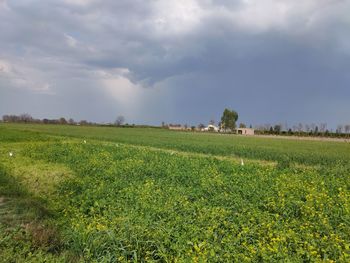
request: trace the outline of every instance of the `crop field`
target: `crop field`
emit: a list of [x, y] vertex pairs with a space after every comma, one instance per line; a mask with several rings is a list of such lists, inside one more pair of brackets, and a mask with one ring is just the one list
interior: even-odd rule
[[139, 128], [85, 127], [45, 125], [30, 125], [0, 124], [0, 261], [7, 262], [350, 262], [350, 144], [339, 142], [301, 141], [186, 132], [174, 132], [161, 129]]

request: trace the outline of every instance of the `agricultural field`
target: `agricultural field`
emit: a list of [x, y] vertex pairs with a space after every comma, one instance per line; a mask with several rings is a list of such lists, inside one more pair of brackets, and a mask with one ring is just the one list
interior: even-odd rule
[[172, 131], [144, 128], [82, 127], [69, 126], [0, 124], [0, 261], [7, 262], [281, 262], [350, 262], [350, 144], [338, 142], [301, 141]]

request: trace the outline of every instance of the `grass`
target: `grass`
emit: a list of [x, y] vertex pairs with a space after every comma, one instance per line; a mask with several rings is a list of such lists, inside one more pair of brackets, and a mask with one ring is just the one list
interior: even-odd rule
[[[56, 226], [57, 217], [55, 213], [54, 208], [49, 201], [50, 196], [59, 180], [52, 175], [67, 173], [67, 171], [58, 166], [52, 165], [48, 166], [41, 162], [36, 162], [24, 157], [21, 153], [19, 145], [7, 144], [2, 143], [0, 149], [1, 159], [0, 170], [0, 251], [1, 257], [0, 262], [67, 262], [73, 257], [68, 254], [62, 253], [63, 245], [61, 238]], [[8, 155], [9, 149], [14, 150], [14, 155], [11, 157]], [[42, 135], [38, 137], [42, 140]], [[59, 179], [64, 179], [61, 175]]]
[[42, 136], [63, 136], [72, 138], [89, 139], [117, 142], [135, 145], [150, 146], [165, 149], [170, 149], [185, 152], [208, 154], [216, 156], [233, 156], [259, 160], [273, 161], [278, 162], [290, 162], [308, 165], [335, 165], [339, 163], [345, 164], [349, 162], [350, 148], [348, 143], [340, 142], [312, 141], [305, 141], [265, 138], [202, 133], [184, 132], [169, 131], [164, 129], [146, 128], [127, 128], [76, 126], [62, 125], [42, 125], [20, 124], [2, 124], [0, 127], [5, 133], [20, 132], [31, 134], [36, 133]]
[[50, 220], [52, 216], [51, 212], [47, 207], [45, 201], [35, 197], [28, 192], [21, 184], [10, 175], [6, 171], [1, 165], [0, 167], [0, 246], [1, 262], [36, 262], [46, 260], [52, 262], [65, 262], [65, 257], [60, 258], [57, 253], [59, 252], [61, 245], [58, 232]]
[[[308, 262], [350, 262], [350, 187], [349, 144], [333, 142], [312, 142], [281, 140], [173, 132], [157, 129], [126, 129], [87, 127], [28, 125], [0, 125], [0, 138], [12, 138], [0, 142], [0, 183], [1, 209], [5, 206], [5, 214], [19, 219], [10, 224], [1, 222], [0, 251], [10, 263], [12, 257], [19, 261], [35, 261], [140, 262], [204, 262], [259, 262], [263, 261]], [[242, 167], [231, 154], [251, 158], [258, 161], [246, 161]], [[277, 165], [265, 165], [261, 160], [275, 161]], [[26, 233], [18, 239], [12, 238], [19, 233]], [[16, 154], [10, 158], [8, 151], [12, 151]], [[16, 208], [23, 202], [21, 210]], [[48, 245], [53, 240], [54, 247]]]

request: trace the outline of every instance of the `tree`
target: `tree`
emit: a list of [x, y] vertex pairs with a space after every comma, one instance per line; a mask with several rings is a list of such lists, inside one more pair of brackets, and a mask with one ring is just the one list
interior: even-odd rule
[[209, 122], [210, 125], [215, 125], [215, 120], [213, 119], [212, 118]]
[[239, 128], [246, 128], [246, 125], [244, 123], [240, 123], [239, 126]]
[[67, 124], [67, 122], [65, 118], [63, 117], [62, 116], [59, 120], [59, 123], [62, 124]]
[[301, 133], [303, 130], [303, 124], [301, 123], [299, 123], [297, 127], [299, 133]]
[[88, 124], [87, 120], [82, 120], [78, 123], [81, 125], [87, 125]]
[[344, 126], [345, 133], [347, 133], [347, 135], [350, 131], [350, 124], [348, 124]]
[[120, 117], [119, 115], [115, 121], [115, 125], [119, 126], [124, 125], [122, 124], [126, 121], [125, 120], [124, 116], [120, 115]]
[[324, 133], [327, 129], [327, 124], [326, 123], [322, 123], [321, 122], [320, 127], [319, 129], [321, 133]]
[[317, 125], [314, 130], [315, 135], [318, 135], [319, 131], [319, 129]]
[[31, 115], [26, 113], [24, 113], [20, 115], [19, 118], [21, 122], [26, 122], [24, 123], [32, 122], [33, 119]]
[[203, 123], [199, 123], [201, 124], [198, 124], [198, 129], [201, 130], [205, 128], [205, 125]]
[[281, 125], [278, 124], [274, 126], [274, 132], [278, 134], [280, 133], [282, 128]]
[[316, 126], [313, 122], [310, 126], [312, 132], [315, 132]]
[[235, 129], [236, 125], [236, 121], [238, 120], [238, 114], [236, 111], [232, 110], [226, 108], [224, 111], [222, 116], [221, 119], [222, 128], [225, 130], [231, 130]]
[[309, 124], [305, 124], [305, 130], [306, 132], [310, 132], [310, 125]]
[[343, 125], [340, 124], [337, 126], [336, 133], [342, 133], [343, 131]]

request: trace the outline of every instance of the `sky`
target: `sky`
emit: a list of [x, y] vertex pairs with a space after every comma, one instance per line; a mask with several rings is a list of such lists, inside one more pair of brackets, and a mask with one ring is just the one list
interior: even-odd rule
[[219, 121], [224, 108], [235, 109], [239, 115], [239, 121], [247, 124], [286, 123], [291, 126], [297, 123], [328, 123], [328, 127], [350, 123], [350, 0], [149, 0], [46, 0], [0, 0], [0, 115], [28, 113], [37, 118], [57, 118], [62, 117], [99, 122], [113, 122], [118, 115], [123, 115], [128, 123], [158, 125], [162, 122], [194, 125], [212, 120]]

